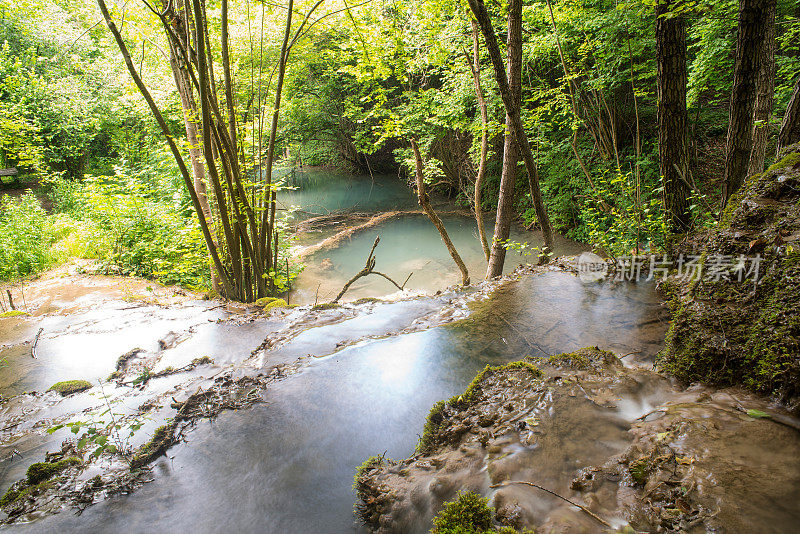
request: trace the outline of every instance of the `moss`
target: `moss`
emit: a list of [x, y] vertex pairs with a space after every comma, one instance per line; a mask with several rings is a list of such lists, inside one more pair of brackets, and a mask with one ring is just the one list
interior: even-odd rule
[[311, 309], [314, 311], [333, 309], [340, 307], [339, 303], [328, 302], [330, 303], [323, 303], [314, 305]]
[[364, 297], [355, 301], [354, 304], [359, 305], [361, 304], [376, 303], [382, 302], [382, 300], [374, 297]]
[[22, 316], [27, 316], [31, 315], [27, 312], [18, 310], [11, 310], [0, 313], [0, 318], [6, 318]]
[[776, 170], [785, 168], [792, 167], [800, 163], [800, 152], [791, 152], [786, 154], [782, 159], [769, 167], [766, 172], [770, 172]]
[[167, 424], [157, 428], [151, 440], [138, 448], [130, 460], [130, 464], [132, 469], [138, 468], [148, 464], [162, 454], [174, 442], [173, 425]]
[[191, 365], [197, 366], [207, 364], [213, 364], [214, 360], [211, 358], [207, 356], [202, 356], [204, 357], [199, 357], [194, 359], [191, 361]]
[[54, 383], [47, 391], [54, 391], [64, 396], [83, 391], [91, 388], [92, 384], [85, 380], [71, 380]]
[[28, 485], [34, 485], [49, 479], [62, 471], [68, 467], [74, 465], [78, 465], [83, 462], [77, 457], [68, 457], [55, 462], [46, 462], [34, 463], [27, 469], [26, 474]]
[[0, 508], [6, 509], [5, 508], [26, 497], [29, 495], [48, 489], [52, 486], [51, 482], [46, 481], [35, 485], [29, 485], [24, 482], [12, 485], [0, 499]]
[[553, 355], [548, 358], [548, 362], [555, 367], [565, 366], [574, 369], [578, 369], [585, 370], [589, 368], [589, 359], [587, 355], [579, 350], [571, 353], [564, 353]]
[[261, 307], [266, 311], [276, 308], [284, 308], [288, 306], [286, 301], [284, 299], [273, 297], [264, 297], [255, 301], [255, 305]]
[[643, 485], [647, 482], [647, 477], [650, 471], [650, 464], [648, 458], [642, 458], [635, 461], [630, 464], [628, 470], [634, 482], [638, 485]]
[[530, 374], [532, 378], [539, 378], [543, 375], [542, 371], [532, 364], [525, 361], [518, 361], [500, 366], [493, 366], [487, 365], [471, 382], [463, 394], [455, 396], [446, 401], [442, 400], [434, 404], [427, 417], [423, 432], [417, 446], [417, 451], [422, 453], [429, 452], [436, 443], [436, 437], [440, 427], [447, 417], [446, 412], [448, 407], [463, 409], [477, 401], [483, 383], [485, 379], [497, 372], [523, 370]]
[[488, 532], [492, 525], [493, 509], [489, 507], [488, 500], [472, 492], [458, 493], [457, 499], [451, 502], [445, 503], [443, 508], [433, 520], [432, 534], [482, 534]]
[[371, 456], [360, 465], [356, 470], [354, 477], [353, 489], [357, 491], [363, 476], [365, 476], [367, 472], [373, 469], [381, 467], [385, 463], [384, 456]]

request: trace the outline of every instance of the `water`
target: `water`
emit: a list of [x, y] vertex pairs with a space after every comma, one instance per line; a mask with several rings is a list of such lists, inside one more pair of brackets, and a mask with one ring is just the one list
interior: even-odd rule
[[[346, 239], [337, 247], [319, 251], [308, 258], [305, 270], [296, 280], [291, 300], [296, 303], [324, 302], [333, 299], [348, 280], [363, 268], [376, 237], [380, 236], [381, 242], [376, 251], [377, 263], [375, 269], [389, 276], [401, 285], [411, 275], [404, 287], [411, 292], [432, 293], [461, 282], [461, 275], [434, 226], [426, 216], [420, 214], [396, 217]], [[295, 179], [299, 190], [283, 192], [280, 197], [286, 203], [302, 207], [295, 219], [305, 218], [310, 213], [326, 213], [333, 210], [371, 212], [418, 208], [413, 192], [400, 180], [392, 176], [351, 177], [319, 172], [297, 174]], [[473, 281], [483, 280], [486, 270], [486, 262], [473, 216], [443, 215], [442, 219], [450, 237], [466, 265]], [[528, 231], [514, 224], [509, 241], [529, 244], [525, 251], [508, 250], [504, 268], [506, 274], [520, 265], [537, 261], [535, 247], [541, 247], [543, 239], [539, 231]], [[351, 287], [343, 300], [353, 300], [365, 297], [384, 297], [399, 291], [392, 283], [381, 277], [373, 275], [359, 279]], [[556, 235], [553, 249], [557, 255], [572, 255], [586, 250], [586, 246]], [[332, 230], [300, 237], [304, 245], [330, 235]], [[452, 211], [457, 207], [443, 199], [434, 199], [440, 212]], [[494, 229], [493, 216], [486, 214], [486, 232], [490, 241]]]
[[353, 211], [372, 212], [416, 208], [416, 200], [405, 183], [393, 175], [357, 176], [322, 170], [307, 170], [286, 175], [286, 185], [292, 188], [280, 191], [277, 199], [280, 208], [298, 207], [300, 211], [295, 214], [294, 220], [300, 220], [317, 215], [323, 215], [337, 211], [349, 212]]
[[[185, 443], [170, 450], [170, 458], [156, 463], [156, 480], [126, 497], [116, 497], [88, 508], [79, 517], [67, 512], [37, 522], [22, 530], [35, 532], [59, 529], [105, 532], [145, 530], [215, 532], [222, 526], [242, 532], [349, 532], [357, 530], [352, 513], [354, 498], [351, 488], [353, 472], [366, 457], [386, 451], [388, 457], [401, 458], [412, 453], [431, 404], [462, 391], [482, 366], [514, 360], [534, 351], [514, 330], [521, 328], [548, 353], [599, 343], [619, 351], [638, 350], [651, 358], [664, 334], [663, 307], [650, 286], [600, 284], [585, 286], [572, 275], [553, 273], [528, 278], [506, 288], [486, 305], [478, 306], [473, 317], [464, 323], [381, 339], [369, 339], [333, 354], [312, 360], [300, 373], [267, 389], [264, 404], [245, 411], [225, 413], [212, 423], [201, 422]], [[344, 324], [308, 331], [307, 335], [329, 340], [347, 336], [350, 325]], [[298, 346], [296, 356], [306, 355], [306, 346]]]

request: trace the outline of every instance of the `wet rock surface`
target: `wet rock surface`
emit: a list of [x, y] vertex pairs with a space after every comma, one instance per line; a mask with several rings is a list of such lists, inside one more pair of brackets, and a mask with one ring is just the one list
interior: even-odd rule
[[[525, 363], [487, 368], [464, 393], [433, 407], [415, 455], [403, 461], [374, 456], [356, 473], [357, 508], [360, 518], [375, 532], [424, 532], [430, 528], [432, 517], [463, 490], [486, 496], [495, 510], [495, 525], [541, 532], [598, 532], [614, 528], [648, 532], [788, 532], [800, 521], [800, 465], [796, 460], [800, 447], [800, 434], [792, 424], [783, 410], [740, 390], [713, 391], [698, 387], [683, 391], [655, 372], [640, 368], [626, 368], [616, 356], [595, 347], [549, 357], [528, 358]], [[533, 364], [544, 373], [537, 373], [525, 364]]]

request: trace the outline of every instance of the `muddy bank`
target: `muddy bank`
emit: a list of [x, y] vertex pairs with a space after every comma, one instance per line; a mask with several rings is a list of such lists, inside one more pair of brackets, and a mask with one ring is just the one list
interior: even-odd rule
[[594, 532], [628, 527], [647, 532], [710, 531], [720, 532], [791, 531], [800, 521], [800, 467], [796, 460], [800, 447], [800, 435], [788, 413], [740, 390], [711, 391], [698, 387], [683, 392], [659, 374], [640, 368], [626, 368], [615, 355], [594, 348], [548, 357], [535, 357], [507, 366], [487, 367], [463, 393], [433, 406], [415, 454], [405, 461], [373, 456], [356, 472], [357, 515], [376, 532], [426, 532], [445, 502], [456, 500], [460, 491], [470, 491], [488, 497], [495, 525], [519, 530], [531, 528], [539, 532]]

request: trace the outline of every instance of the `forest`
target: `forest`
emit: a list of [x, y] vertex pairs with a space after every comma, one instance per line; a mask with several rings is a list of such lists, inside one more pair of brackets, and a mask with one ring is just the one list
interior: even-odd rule
[[800, 67], [800, 7], [795, 0], [107, 0], [0, 0], [0, 479], [2, 523], [14, 530], [221, 530], [225, 524], [245, 532], [789, 532], [800, 522]]

